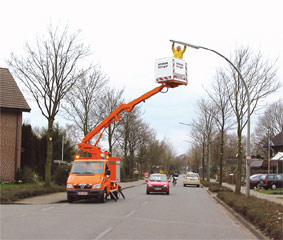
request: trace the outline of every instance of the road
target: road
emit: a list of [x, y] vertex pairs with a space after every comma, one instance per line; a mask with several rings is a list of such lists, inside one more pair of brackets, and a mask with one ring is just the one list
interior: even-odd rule
[[257, 239], [254, 235], [235, 219], [202, 188], [190, 187], [183, 187], [181, 176], [178, 183], [175, 187], [170, 186], [170, 195], [155, 194], [145, 195], [145, 185], [127, 189], [123, 191], [127, 199], [120, 199], [116, 202], [109, 200], [104, 204], [93, 201], [82, 201], [71, 204], [67, 203], [63, 203], [36, 205], [1, 205], [1, 239]]

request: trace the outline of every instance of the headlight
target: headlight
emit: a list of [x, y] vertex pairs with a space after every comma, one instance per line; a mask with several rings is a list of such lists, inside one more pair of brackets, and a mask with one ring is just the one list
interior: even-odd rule
[[164, 185], [164, 188], [168, 188], [168, 185]]
[[101, 188], [101, 184], [97, 184], [93, 186], [93, 189], [97, 188]]
[[71, 184], [67, 184], [67, 189], [72, 189], [73, 187], [73, 185]]
[[152, 185], [150, 184], [147, 185], [148, 187], [152, 187]]

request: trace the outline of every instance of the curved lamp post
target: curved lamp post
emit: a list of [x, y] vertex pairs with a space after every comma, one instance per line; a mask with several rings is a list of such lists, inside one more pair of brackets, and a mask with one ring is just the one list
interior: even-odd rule
[[169, 41], [173, 42], [188, 46], [189, 47], [197, 49], [202, 49], [210, 51], [215, 53], [226, 60], [235, 70], [238, 74], [245, 88], [247, 96], [248, 106], [247, 112], [248, 116], [247, 115], [248, 120], [247, 125], [247, 133], [246, 160], [246, 196], [249, 197], [250, 195], [250, 184], [249, 180], [250, 176], [250, 162], [251, 158], [250, 151], [250, 97], [249, 90], [240, 72], [236, 66], [227, 58], [221, 54], [214, 50], [204, 47], [191, 44], [179, 41], [171, 40]]

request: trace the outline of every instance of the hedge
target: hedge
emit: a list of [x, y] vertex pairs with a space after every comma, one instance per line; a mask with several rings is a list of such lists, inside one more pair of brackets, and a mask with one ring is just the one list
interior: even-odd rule
[[219, 192], [216, 196], [240, 214], [247, 220], [257, 227], [262, 231], [268, 236], [274, 239], [283, 239], [283, 212], [282, 205], [269, 201], [261, 199], [251, 196], [248, 198], [243, 194], [237, 194], [229, 192]]

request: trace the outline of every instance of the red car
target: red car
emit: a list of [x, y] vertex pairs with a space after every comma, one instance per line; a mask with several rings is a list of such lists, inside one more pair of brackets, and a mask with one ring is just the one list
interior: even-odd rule
[[151, 174], [149, 178], [149, 179], [146, 180], [147, 184], [146, 189], [146, 193], [149, 194], [152, 192], [165, 193], [168, 195], [169, 195], [169, 185], [170, 181], [165, 174]]

